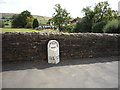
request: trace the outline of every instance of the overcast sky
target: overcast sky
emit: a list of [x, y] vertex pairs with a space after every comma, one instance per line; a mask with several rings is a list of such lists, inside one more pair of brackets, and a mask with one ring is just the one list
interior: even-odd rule
[[[90, 6], [94, 5], [94, 4], [99, 2], [102, 1], [106, 1], [104, 0], [0, 0], [0, 13], [20, 13], [25, 10], [26, 10], [30, 11], [33, 15], [37, 15], [44, 16], [52, 17], [53, 13], [54, 13], [54, 9], [53, 9], [56, 3], [57, 5], [58, 3], [61, 4], [62, 8], [64, 8], [70, 13], [72, 17], [82, 17], [83, 15], [84, 14], [80, 11], [84, 8], [82, 7]], [[118, 10], [118, 3], [120, 0], [105, 0], [108, 1], [110, 5], [113, 8], [111, 9]]]

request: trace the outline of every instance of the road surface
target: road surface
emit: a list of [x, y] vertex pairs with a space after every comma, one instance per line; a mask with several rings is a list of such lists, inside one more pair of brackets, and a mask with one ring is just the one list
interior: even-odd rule
[[93, 58], [74, 60], [67, 60], [63, 61], [56, 65], [46, 63], [46, 62], [33, 61], [17, 62], [7, 63], [9, 62], [3, 63], [3, 72], [1, 72], [0, 73], [2, 73], [2, 87], [5, 88], [118, 88], [118, 63], [120, 59], [120, 58], [116, 57], [105, 57], [103, 58]]

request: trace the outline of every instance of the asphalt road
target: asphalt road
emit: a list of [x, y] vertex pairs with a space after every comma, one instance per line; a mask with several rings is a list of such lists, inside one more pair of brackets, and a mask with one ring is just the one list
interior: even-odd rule
[[33, 62], [34, 61], [28, 62], [21, 62], [3, 63], [3, 71], [4, 72], [0, 72], [0, 74], [2, 73], [2, 87], [5, 88], [118, 88], [118, 63], [120, 59], [120, 58], [116, 57], [108, 57], [104, 58], [96, 58], [92, 59], [92, 58], [87, 59], [73, 60], [69, 60], [63, 61], [60, 63], [56, 65], [50, 64], [45, 63], [47, 62], [41, 62], [37, 61]]

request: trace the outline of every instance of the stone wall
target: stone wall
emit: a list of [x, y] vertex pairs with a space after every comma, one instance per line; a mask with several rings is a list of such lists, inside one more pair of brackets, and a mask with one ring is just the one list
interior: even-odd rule
[[120, 48], [118, 48], [120, 45], [120, 34], [101, 34], [85, 33], [87, 34], [79, 33], [70, 33], [72, 34], [66, 33], [49, 33], [31, 32], [5, 32], [7, 33], [2, 33], [2, 60], [4, 61], [8, 61], [27, 60], [46, 60], [47, 62], [47, 45], [48, 41], [53, 39], [58, 41], [60, 45], [60, 58], [61, 60], [70, 59], [90, 58], [95, 57], [119, 56], [120, 50]]

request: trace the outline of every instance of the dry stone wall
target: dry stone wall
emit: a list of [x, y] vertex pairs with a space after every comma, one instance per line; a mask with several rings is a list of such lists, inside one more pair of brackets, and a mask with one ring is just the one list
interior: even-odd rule
[[90, 58], [95, 57], [100, 57], [115, 56], [119, 56], [120, 50], [120, 34], [102, 34], [84, 33], [50, 33], [32, 32], [8, 32], [4, 33], [0, 33], [2, 34], [2, 60], [5, 61], [16, 61], [21, 60], [19, 61], [30, 60], [46, 60], [47, 62], [47, 45], [49, 40], [56, 40], [59, 42], [60, 46], [60, 58], [61, 60], [70, 59]]

